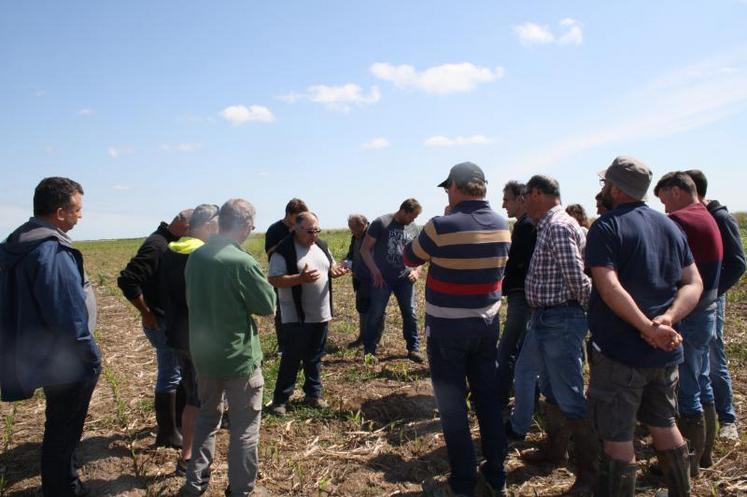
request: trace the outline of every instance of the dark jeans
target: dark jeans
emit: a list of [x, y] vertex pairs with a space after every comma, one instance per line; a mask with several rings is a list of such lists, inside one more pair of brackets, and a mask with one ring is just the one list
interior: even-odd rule
[[91, 397], [98, 379], [98, 372], [95, 377], [82, 382], [44, 387], [46, 402], [46, 419], [41, 454], [41, 467], [42, 489], [44, 497], [74, 497], [79, 490], [81, 484], [73, 464], [73, 454], [80, 441]]
[[415, 304], [414, 285], [406, 277], [392, 281], [387, 281], [385, 286], [378, 288], [371, 285], [370, 290], [370, 301], [364, 338], [364, 349], [365, 353], [375, 354], [384, 328], [384, 320], [387, 304], [392, 293], [396, 296], [403, 322], [403, 336], [406, 342], [407, 351], [418, 351], [420, 346], [418, 334]]
[[286, 323], [282, 325], [283, 331], [287, 340], [283, 354], [281, 358], [272, 402], [279, 404], [287, 402], [293, 392], [299, 368], [302, 362], [305, 379], [303, 389], [307, 397], [321, 397], [322, 388], [320, 375], [321, 365], [321, 360], [324, 354], [328, 331], [328, 322], [322, 323]]
[[[506, 440], [502, 422], [496, 377], [497, 335], [480, 337], [429, 337], [427, 347], [433, 387], [440, 415], [451, 471], [449, 483], [454, 493], [474, 496], [476, 459], [470, 431], [466, 400], [468, 380], [471, 393], [471, 403], [476, 412], [480, 430], [482, 454], [487, 459], [482, 472], [493, 488], [501, 488], [505, 480], [504, 460], [506, 455]], [[458, 335], [459, 330], [455, 328], [454, 333]]]
[[503, 330], [498, 346], [498, 375], [499, 397], [501, 409], [505, 409], [508, 404], [514, 378], [514, 367], [525, 337], [529, 320], [531, 316], [531, 309], [526, 300], [525, 295], [523, 291], [509, 294], [507, 298], [507, 314]]

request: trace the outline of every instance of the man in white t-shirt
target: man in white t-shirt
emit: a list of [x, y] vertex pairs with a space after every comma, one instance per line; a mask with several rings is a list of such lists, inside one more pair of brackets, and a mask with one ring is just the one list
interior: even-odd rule
[[305, 403], [313, 407], [323, 408], [328, 405], [322, 398], [322, 390], [320, 374], [321, 360], [324, 353], [328, 330], [328, 324], [332, 317], [332, 289], [331, 280], [350, 272], [347, 268], [337, 265], [325, 242], [319, 239], [320, 228], [317, 216], [309, 211], [297, 215], [293, 235], [283, 240], [271, 254], [268, 275], [269, 282], [278, 289], [279, 303], [281, 310], [283, 333], [287, 340], [280, 364], [270, 412], [278, 416], [286, 415], [288, 400], [293, 392], [299, 367], [303, 363]]

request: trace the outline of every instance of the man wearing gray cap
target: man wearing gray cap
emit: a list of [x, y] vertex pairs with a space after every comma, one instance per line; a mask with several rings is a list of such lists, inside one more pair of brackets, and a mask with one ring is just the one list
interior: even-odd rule
[[702, 289], [702, 284], [684, 233], [666, 216], [649, 207], [643, 202], [653, 174], [645, 164], [631, 157], [619, 157], [601, 174], [602, 198], [613, 207], [593, 224], [587, 237], [586, 262], [591, 269], [593, 285], [588, 314], [591, 333], [589, 407], [595, 430], [603, 441], [604, 452], [597, 495], [635, 496], [636, 468], [633, 438], [637, 420], [648, 426], [666, 479], [670, 497], [690, 495], [688, 448], [675, 422], [678, 364], [683, 361], [682, 337], [672, 326], [690, 313], [697, 303]]

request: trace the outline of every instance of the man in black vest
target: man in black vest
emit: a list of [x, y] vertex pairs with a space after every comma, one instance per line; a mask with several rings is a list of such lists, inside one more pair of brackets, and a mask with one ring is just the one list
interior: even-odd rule
[[332, 297], [331, 278], [336, 278], [350, 272], [347, 268], [336, 264], [325, 242], [319, 239], [320, 228], [317, 216], [309, 211], [297, 215], [292, 236], [287, 237], [279, 243], [270, 258], [268, 281], [278, 289], [279, 303], [281, 310], [283, 333], [288, 339], [281, 359], [270, 413], [281, 416], [285, 415], [289, 398], [293, 392], [299, 366], [303, 361], [305, 402], [313, 407], [323, 408], [328, 405], [322, 398], [320, 370], [328, 332], [328, 324], [332, 316]]

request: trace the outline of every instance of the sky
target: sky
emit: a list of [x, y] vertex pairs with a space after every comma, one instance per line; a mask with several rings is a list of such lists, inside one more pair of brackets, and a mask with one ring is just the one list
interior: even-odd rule
[[[344, 227], [349, 213], [363, 213], [371, 219], [396, 210], [403, 199], [416, 197], [424, 207], [419, 223], [443, 212], [447, 196], [437, 186], [456, 162], [473, 161], [485, 169], [489, 201], [500, 212], [503, 185], [510, 180], [526, 181], [534, 174], [547, 174], [559, 180], [563, 204], [580, 203], [593, 214], [598, 177], [616, 155], [633, 155], [650, 166], [656, 180], [668, 171], [701, 168], [709, 178], [709, 195], [736, 211], [747, 211], [745, 159], [747, 144], [747, 0], [586, 2], [576, 1], [330, 1], [110, 2], [0, 0], [0, 239], [31, 216], [33, 189], [44, 176], [67, 176], [84, 185], [83, 218], [70, 234], [75, 240], [145, 236], [183, 208], [240, 197], [255, 204], [259, 232], [281, 217], [287, 200], [299, 196], [318, 214], [322, 228]], [[650, 198], [650, 205], [661, 210], [659, 199]]]

